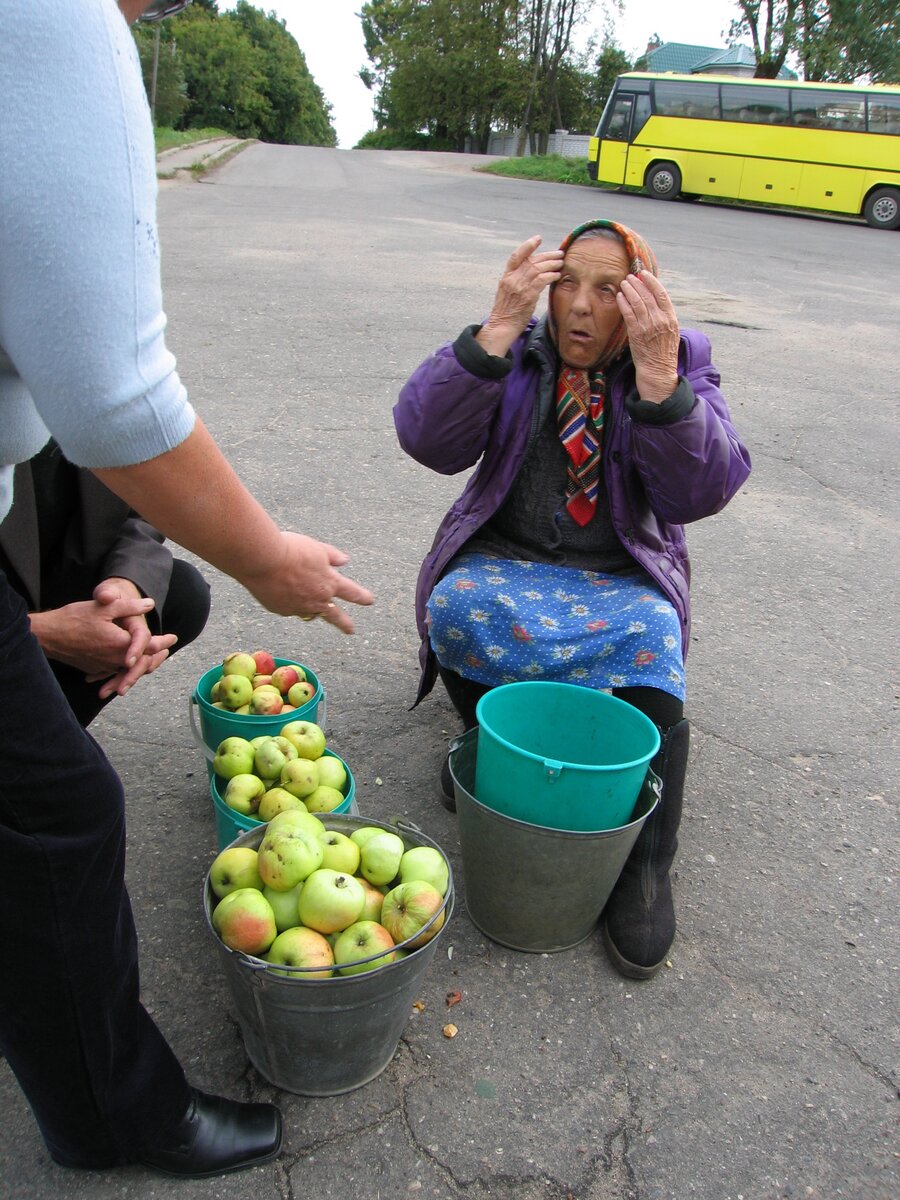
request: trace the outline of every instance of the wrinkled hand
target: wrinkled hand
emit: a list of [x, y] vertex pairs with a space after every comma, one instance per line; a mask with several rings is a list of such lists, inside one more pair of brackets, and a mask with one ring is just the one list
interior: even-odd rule
[[636, 386], [641, 399], [660, 404], [673, 393], [678, 383], [678, 353], [680, 336], [676, 313], [664, 286], [652, 273], [644, 271], [637, 275], [629, 274], [623, 282], [616, 298], [628, 333], [629, 345], [636, 372]]
[[154, 606], [152, 599], [144, 598], [130, 580], [108, 579], [97, 585], [90, 601], [75, 602], [58, 609], [31, 614], [32, 629], [49, 659], [61, 662], [83, 672], [88, 682], [105, 681], [99, 692], [104, 699], [114, 694], [124, 695], [139, 678], [154, 671], [168, 655], [169, 649], [177, 640], [175, 635], [152, 635], [145, 616]]
[[542, 239], [536, 234], [518, 247], [509, 258], [497, 289], [491, 312], [475, 339], [491, 354], [503, 356], [527, 326], [541, 293], [551, 284], [559, 279], [564, 253], [559, 249], [535, 253]]
[[335, 547], [302, 534], [282, 531], [280, 535], [281, 558], [268, 564], [265, 570], [249, 576], [243, 575], [240, 581], [263, 606], [273, 613], [310, 619], [319, 617], [346, 633], [353, 633], [354, 625], [351, 616], [335, 602], [341, 600], [360, 605], [370, 605], [375, 600], [371, 592], [337, 570], [349, 561], [349, 555]]

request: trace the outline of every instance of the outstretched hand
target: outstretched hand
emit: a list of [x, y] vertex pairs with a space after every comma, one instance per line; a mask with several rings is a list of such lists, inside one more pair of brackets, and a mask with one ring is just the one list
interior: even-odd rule
[[527, 327], [541, 293], [550, 285], [559, 279], [564, 255], [563, 251], [558, 249], [536, 253], [542, 239], [536, 234], [518, 247], [509, 258], [498, 285], [491, 312], [475, 339], [490, 353], [499, 356], [505, 355], [515, 340]]
[[375, 601], [372, 593], [341, 573], [339, 568], [349, 563], [349, 555], [335, 547], [302, 534], [282, 531], [280, 535], [281, 560], [267, 564], [265, 571], [253, 576], [242, 575], [241, 582], [268, 611], [287, 616], [298, 616], [307, 620], [319, 617], [345, 633], [353, 633], [354, 625], [350, 614], [336, 603], [340, 600], [359, 605], [370, 605]]
[[677, 315], [666, 289], [656, 276], [646, 270], [636, 274], [629, 274], [623, 281], [616, 297], [628, 334], [629, 346], [636, 373], [636, 387], [641, 398], [654, 403], [660, 403], [672, 395], [678, 383], [678, 353], [680, 337]]

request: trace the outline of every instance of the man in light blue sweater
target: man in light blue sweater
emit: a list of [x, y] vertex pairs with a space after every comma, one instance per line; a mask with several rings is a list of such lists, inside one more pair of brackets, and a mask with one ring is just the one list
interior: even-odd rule
[[[189, 403], [165, 342], [155, 210], [155, 141], [129, 21], [185, 8], [187, 0], [39, 0], [0, 0], [0, 521], [10, 508], [14, 465], [33, 457], [53, 435], [70, 461], [89, 470], [157, 529], [241, 583], [264, 606], [277, 614], [322, 618], [344, 632], [353, 632], [352, 618], [339, 602], [370, 604], [371, 593], [341, 573], [347, 554], [307, 536], [281, 531], [237, 478]], [[0, 702], [5, 722], [0, 764], [0, 937], [7, 967], [0, 973], [0, 1046], [26, 1094], [50, 1153], [61, 1165], [97, 1169], [136, 1162], [183, 1177], [205, 1177], [269, 1161], [281, 1150], [281, 1118], [274, 1106], [230, 1101], [191, 1088], [172, 1050], [140, 1003], [136, 937], [124, 880], [124, 803], [119, 777], [73, 715], [29, 626], [26, 608], [0, 572]], [[40, 724], [17, 698], [24, 678], [45, 698]]]

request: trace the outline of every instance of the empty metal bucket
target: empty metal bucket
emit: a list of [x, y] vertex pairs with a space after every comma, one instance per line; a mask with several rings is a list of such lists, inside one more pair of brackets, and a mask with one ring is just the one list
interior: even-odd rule
[[587, 938], [593, 930], [646, 819], [659, 803], [660, 779], [648, 770], [629, 824], [597, 832], [559, 830], [523, 822], [487, 807], [473, 796], [479, 730], [474, 728], [452, 743], [449, 763], [455, 791], [465, 886], [465, 904], [473, 924], [492, 940], [514, 949], [532, 952], [553, 952], [571, 948]]
[[[443, 909], [444, 925], [430, 941], [394, 963], [370, 972], [324, 979], [304, 978], [304, 968], [272, 967], [261, 959], [228, 949], [212, 929], [211, 916], [217, 901], [207, 877], [203, 890], [206, 918], [219, 953], [249, 1059], [257, 1070], [275, 1086], [300, 1095], [329, 1096], [354, 1090], [381, 1074], [394, 1056], [424, 976], [452, 916], [454, 893], [451, 865], [439, 846], [415, 827], [331, 813], [319, 815], [326, 828], [348, 834], [363, 826], [375, 826], [399, 835], [407, 848], [429, 846], [441, 852], [450, 873]], [[241, 835], [233, 844], [257, 848], [267, 827], [262, 825]]]

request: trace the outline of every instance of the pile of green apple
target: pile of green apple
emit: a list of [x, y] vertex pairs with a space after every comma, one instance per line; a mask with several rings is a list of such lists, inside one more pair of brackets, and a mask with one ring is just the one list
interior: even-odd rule
[[360, 826], [348, 834], [328, 828], [324, 819], [300, 810], [286, 810], [269, 821], [257, 849], [237, 844], [220, 851], [209, 869], [209, 884], [217, 900], [211, 915], [212, 927], [227, 947], [272, 964], [274, 974], [303, 979], [321, 979], [376, 970], [425, 945], [444, 925], [449, 875], [446, 859], [436, 848], [421, 846], [407, 849], [400, 836], [379, 826]]
[[225, 784], [224, 792], [219, 786], [220, 796], [224, 803], [236, 812], [266, 822], [284, 810], [299, 810], [324, 813], [333, 811], [345, 801], [348, 772], [340, 758], [327, 750], [325, 732], [313, 721], [296, 720], [287, 723], [277, 735], [263, 735], [249, 739], [231, 735], [219, 743], [212, 760], [213, 771]]
[[292, 663], [277, 665], [274, 656], [265, 650], [249, 653], [238, 651], [226, 655], [222, 664], [222, 675], [211, 685], [210, 700], [212, 706], [237, 714], [256, 716], [273, 716], [300, 708], [313, 699], [316, 690], [300, 664]]

